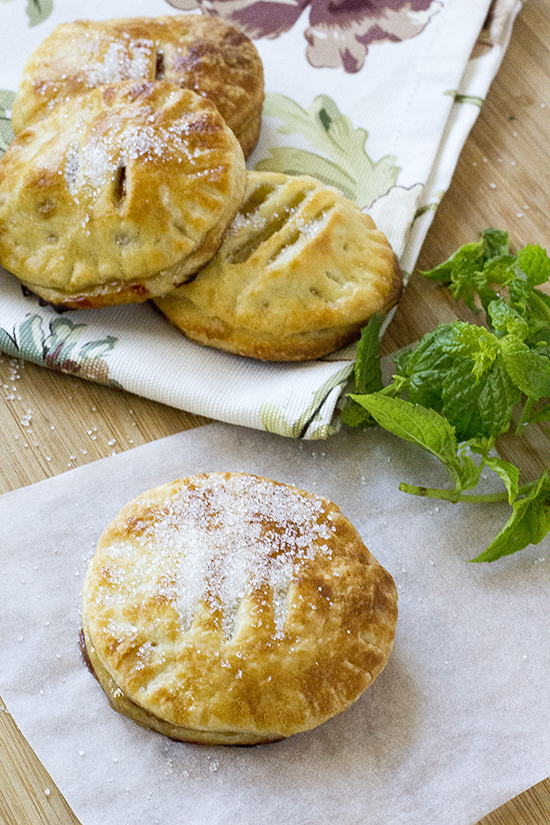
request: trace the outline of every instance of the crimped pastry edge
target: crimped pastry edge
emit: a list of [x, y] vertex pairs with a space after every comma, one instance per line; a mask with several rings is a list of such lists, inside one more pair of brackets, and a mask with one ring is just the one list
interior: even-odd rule
[[[303, 708], [297, 707], [298, 713], [297, 717], [291, 712], [289, 719], [282, 723], [280, 712], [276, 712], [273, 718], [277, 726], [273, 731], [265, 724], [265, 709], [258, 718], [264, 719], [258, 728], [256, 721], [250, 726], [250, 718], [245, 726], [235, 730], [226, 714], [227, 708], [232, 707], [235, 697], [229, 701], [229, 706], [223, 699], [222, 716], [214, 715], [218, 722], [218, 727], [199, 725], [190, 726], [183, 724], [178, 724], [158, 717], [151, 711], [139, 706], [138, 694], [130, 696], [126, 695], [115, 674], [110, 672], [102, 663], [95, 648], [93, 639], [90, 632], [87, 608], [94, 588], [88, 589], [88, 580], [92, 575], [92, 563], [90, 565], [83, 588], [82, 623], [86, 647], [92, 667], [92, 672], [94, 672], [108, 697], [111, 704], [114, 709], [133, 719], [142, 726], [153, 729], [167, 736], [184, 741], [201, 742], [207, 744], [257, 744], [261, 742], [275, 741], [306, 730], [311, 730], [346, 709], [358, 699], [385, 667], [393, 646], [395, 630], [397, 619], [397, 592], [391, 576], [377, 561], [368, 550], [354, 527], [335, 504], [328, 499], [290, 486], [291, 494], [304, 495], [309, 499], [317, 500], [322, 506], [322, 524], [326, 516], [331, 523], [335, 516], [337, 521], [340, 526], [336, 532], [340, 536], [338, 544], [334, 546], [335, 559], [339, 560], [336, 568], [332, 568], [332, 560], [326, 568], [326, 557], [323, 552], [319, 575], [326, 575], [328, 569], [343, 571], [350, 571], [342, 582], [346, 581], [345, 588], [337, 598], [338, 605], [345, 605], [345, 611], [349, 611], [352, 605], [356, 605], [355, 601], [358, 595], [356, 588], [358, 583], [363, 581], [368, 582], [368, 597], [365, 602], [366, 595], [361, 595], [358, 603], [367, 608], [368, 612], [363, 619], [359, 619], [359, 614], [351, 614], [347, 612], [343, 615], [354, 616], [351, 625], [345, 624], [342, 629], [337, 630], [339, 634], [344, 633], [342, 640], [345, 640], [345, 650], [337, 660], [337, 669], [331, 678], [329, 695], [334, 696], [335, 706], [331, 697], [328, 706], [324, 705], [326, 698], [323, 688], [321, 693], [314, 700], [314, 704], [307, 712], [306, 717], [303, 717]], [[226, 478], [238, 476], [287, 488], [287, 485], [249, 474], [236, 473], [206, 473], [184, 479], [180, 479], [141, 494], [126, 505], [108, 526], [101, 537], [98, 549], [102, 544], [104, 536], [109, 548], [111, 540], [116, 542], [121, 528], [124, 532], [120, 535], [125, 535], [125, 519], [129, 518], [132, 524], [143, 524], [148, 523], [149, 513], [156, 511], [148, 509], [150, 502], [165, 501], [164, 493], [168, 490], [171, 494], [181, 489], [180, 485], [190, 482], [194, 483], [197, 479], [205, 482], [207, 489], [212, 476]], [[348, 658], [351, 654], [353, 661], [358, 654], [360, 661], [364, 655], [369, 663], [368, 669], [364, 671], [364, 665], [359, 666], [363, 674], [358, 681], [354, 675], [354, 686], [351, 693], [346, 687], [343, 695], [336, 699], [337, 694], [333, 694], [334, 690], [345, 685], [341, 681], [343, 673], [347, 674], [344, 681], [347, 683], [350, 677], [347, 668], [349, 664]], [[326, 656], [330, 648], [317, 648], [315, 641], [313, 649], [307, 648], [307, 662], [309, 658], [312, 654], [314, 659]], [[311, 577], [311, 571], [306, 567], [304, 571], [306, 578], [305, 582], [306, 590], [299, 592], [316, 594], [318, 579], [311, 590], [307, 582]], [[289, 671], [292, 679], [290, 684], [291, 692], [301, 686], [301, 680], [305, 674], [304, 673], [298, 683], [294, 682], [295, 662]], [[274, 709], [282, 698], [278, 691], [282, 687], [280, 682], [273, 698], [275, 702]], [[345, 547], [351, 542], [348, 549], [337, 549], [343, 537], [347, 537]], [[350, 631], [344, 628], [354, 627], [352, 633], [358, 632], [357, 643], [354, 636], [346, 636]], [[299, 627], [310, 608], [308, 606], [306, 614], [301, 613], [297, 616]], [[144, 502], [145, 510], [133, 508], [134, 503]], [[217, 647], [211, 649], [215, 654], [214, 658], [219, 662], [223, 661], [217, 658], [220, 654]], [[296, 626], [292, 618], [291, 644]], [[332, 652], [327, 661], [332, 674]], [[201, 648], [205, 643], [205, 638], [202, 634], [199, 638]], [[227, 676], [226, 665], [222, 664], [222, 671]], [[239, 648], [245, 655], [248, 648], [248, 643], [244, 649]], [[293, 718], [303, 720], [296, 725], [296, 721], [289, 721]], [[318, 595], [314, 599], [321, 598], [320, 606], [325, 596]], [[209, 687], [206, 696], [202, 696], [202, 701], [206, 700], [209, 695]], [[102, 566], [105, 562], [100, 557], [98, 561]], [[140, 630], [140, 644], [144, 643]], [[314, 689], [311, 683], [306, 690]], [[306, 698], [299, 693], [300, 701]], [[328, 550], [331, 560], [333, 550]], [[337, 615], [340, 615], [341, 606], [337, 610]], [[224, 652], [222, 659], [230, 654]], [[254, 668], [256, 661], [253, 657], [252, 661]], [[285, 697], [287, 691], [285, 686], [283, 690]], [[258, 663], [263, 662], [265, 666], [265, 660], [260, 659]], [[338, 600], [342, 598], [346, 599], [343, 603]], [[160, 494], [160, 498], [155, 498], [156, 494]], [[343, 534], [338, 532], [343, 527]], [[262, 649], [261, 641], [258, 650]], [[313, 624], [308, 632], [312, 632]], [[185, 710], [184, 717], [189, 714]], [[314, 581], [317, 575], [314, 571]], [[348, 590], [351, 584], [353, 590]], [[303, 602], [304, 607], [309, 603]], [[236, 684], [230, 680], [229, 684]], [[314, 564], [313, 571], [317, 569]], [[351, 574], [351, 579], [346, 578]], [[348, 602], [351, 595], [352, 601]], [[249, 718], [246, 713], [244, 718]], [[359, 575], [358, 580], [354, 577]], [[316, 673], [315, 679], [319, 678]], [[253, 718], [257, 717], [254, 712]], [[198, 715], [202, 717], [202, 712]], [[350, 641], [352, 646], [349, 648]], [[341, 575], [340, 571], [337, 576]]]

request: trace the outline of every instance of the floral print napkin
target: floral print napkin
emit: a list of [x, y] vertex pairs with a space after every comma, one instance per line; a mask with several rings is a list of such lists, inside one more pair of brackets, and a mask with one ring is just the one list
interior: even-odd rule
[[[241, 28], [255, 42], [265, 67], [266, 95], [260, 139], [247, 168], [312, 175], [338, 188], [368, 213], [389, 238], [407, 278], [412, 270], [437, 206], [448, 187], [461, 150], [501, 62], [522, 0], [365, 0], [352, 4], [334, 4], [321, 0], [294, 0], [284, 3], [259, 0], [136, 0], [130, 6], [120, 0], [95, 0], [94, 5], [75, 0], [2, 0], [0, 7], [0, 153], [11, 141], [10, 111], [25, 59], [56, 25], [71, 19], [195, 13], [214, 15]], [[196, 414], [297, 438], [324, 439], [338, 428], [338, 407], [353, 367], [353, 346], [322, 360], [295, 364], [268, 364], [197, 346], [175, 331], [148, 304], [59, 313], [22, 289], [15, 277], [0, 268], [0, 349], [8, 355], [117, 387]]]

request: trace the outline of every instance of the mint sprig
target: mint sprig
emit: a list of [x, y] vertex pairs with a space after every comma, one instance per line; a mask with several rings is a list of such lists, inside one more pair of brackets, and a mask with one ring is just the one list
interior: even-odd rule
[[[395, 373], [388, 386], [382, 386], [378, 347], [379, 319], [373, 319], [363, 331], [355, 366], [355, 387], [350, 396], [350, 405], [342, 411], [343, 422], [351, 426], [379, 426], [439, 458], [453, 486], [449, 489], [429, 488], [402, 483], [399, 488], [408, 493], [455, 502], [488, 503], [505, 500], [514, 509], [506, 525], [486, 550], [472, 561], [492, 561], [541, 541], [550, 531], [550, 479], [546, 473], [531, 483], [519, 484], [520, 470], [513, 464], [491, 454], [497, 438], [511, 429], [514, 416], [519, 418], [516, 432], [528, 423], [550, 421], [550, 296], [537, 288], [550, 278], [550, 259], [542, 247], [530, 245], [511, 255], [508, 234], [493, 228], [481, 233], [479, 241], [463, 246], [437, 268], [423, 273], [428, 279], [448, 285], [456, 298], [482, 314], [479, 325], [458, 321], [440, 325], [421, 339], [416, 346], [403, 350], [394, 357]], [[502, 483], [502, 491], [490, 494], [466, 493], [476, 487], [484, 468], [496, 474]]]

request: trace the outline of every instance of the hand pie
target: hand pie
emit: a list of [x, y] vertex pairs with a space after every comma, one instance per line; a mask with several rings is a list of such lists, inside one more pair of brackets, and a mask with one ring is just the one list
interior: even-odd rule
[[180, 284], [213, 256], [242, 199], [247, 178], [242, 149], [212, 102], [169, 82], [127, 81], [96, 89], [57, 106], [51, 113], [19, 133], [0, 160], [0, 263], [45, 300], [68, 308], [95, 307], [146, 300]]
[[255, 47], [248, 37], [235, 28], [215, 18], [201, 15], [179, 15], [153, 18], [138, 17], [98, 21], [82, 20], [58, 25], [27, 60], [12, 111], [12, 125], [16, 135], [29, 124], [49, 113], [58, 102], [89, 91], [99, 85], [111, 85], [122, 80], [167, 80], [189, 89], [213, 101], [241, 144], [245, 156], [249, 155], [258, 140], [264, 94], [263, 65]]
[[126, 505], [103, 532], [84, 581], [82, 607], [83, 635], [88, 659], [113, 708], [140, 724], [175, 739], [206, 744], [255, 744], [272, 741], [314, 728], [352, 704], [384, 668], [392, 647], [397, 617], [397, 593], [391, 575], [374, 559], [349, 521], [331, 501], [289, 486], [248, 474], [210, 473], [179, 480], [146, 492]]
[[295, 361], [318, 358], [352, 342], [372, 315], [385, 312], [397, 302], [402, 286], [402, 277], [393, 252], [385, 236], [377, 230], [371, 218], [336, 190], [306, 176], [291, 176], [266, 172], [250, 172], [244, 201], [216, 255], [190, 283], [157, 299], [155, 303], [172, 324], [195, 342], [246, 356], [273, 361]]

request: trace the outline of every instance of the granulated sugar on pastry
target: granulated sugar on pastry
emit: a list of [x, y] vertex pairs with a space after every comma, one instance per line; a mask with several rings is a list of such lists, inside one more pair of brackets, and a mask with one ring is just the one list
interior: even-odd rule
[[[202, 598], [213, 610], [221, 608], [223, 633], [226, 638], [232, 636], [239, 603], [254, 590], [265, 586], [272, 591], [275, 616], [276, 637], [281, 635], [287, 606], [286, 596], [297, 560], [312, 559], [317, 553], [331, 554], [325, 542], [335, 532], [333, 524], [319, 521], [323, 511], [323, 500], [293, 494], [290, 488], [239, 475], [227, 480], [222, 476], [210, 482], [208, 488], [183, 488], [154, 523], [135, 521], [132, 542], [118, 543], [111, 547], [111, 580], [117, 576], [116, 559], [124, 557], [125, 565], [131, 557], [136, 562], [134, 598], [155, 595], [141, 592], [147, 579], [139, 565], [148, 564], [135, 548], [134, 541], [142, 547], [153, 547], [158, 569], [162, 574], [155, 582], [156, 594], [170, 599], [180, 617], [182, 629], [190, 627], [198, 603]], [[131, 595], [125, 587], [125, 598]], [[266, 519], [271, 527], [265, 529]]]
[[129, 501], [104, 529], [87, 572], [82, 593], [82, 630], [86, 656], [113, 708], [140, 724], [174, 739], [212, 745], [247, 745], [277, 741], [318, 726], [350, 706], [384, 669], [392, 648], [397, 618], [397, 595], [392, 577], [372, 556], [351, 523], [331, 501], [298, 488], [255, 475], [229, 472], [203, 473], [157, 486]]

